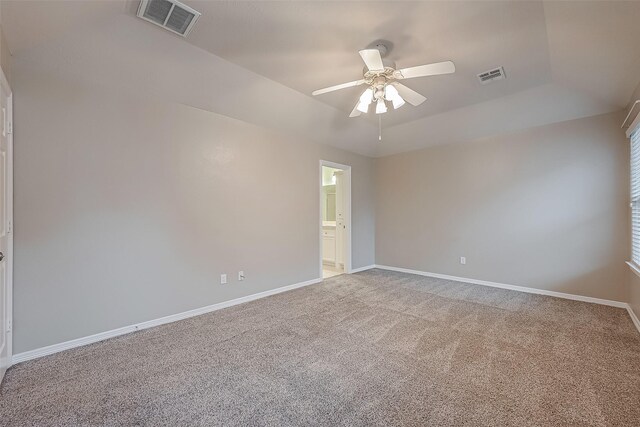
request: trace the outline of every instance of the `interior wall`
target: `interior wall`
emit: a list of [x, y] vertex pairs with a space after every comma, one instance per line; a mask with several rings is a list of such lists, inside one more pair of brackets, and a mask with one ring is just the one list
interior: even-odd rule
[[[640, 99], [640, 82], [639, 82], [631, 96], [631, 97], [628, 104], [626, 108], [626, 113], [629, 113], [629, 111], [633, 106], [633, 104], [635, 101]], [[638, 107], [637, 105], [636, 108], [632, 113], [632, 115], [629, 119], [632, 121], [635, 116], [637, 115]], [[627, 122], [627, 126], [629, 123], [631, 122]]]
[[[629, 144], [620, 127], [624, 114], [608, 114], [530, 129], [522, 132], [461, 144], [447, 145], [376, 159], [376, 263], [430, 272], [620, 301], [627, 301], [627, 267], [624, 263], [629, 254], [629, 214], [628, 210], [629, 172]], [[466, 257], [466, 265], [460, 264], [460, 256]]]
[[10, 85], [12, 84], [11, 67], [11, 54], [8, 47], [6, 43], [6, 39], [2, 30], [2, 26], [0, 26], [0, 67], [3, 71]]
[[[319, 159], [352, 165], [353, 268], [374, 264], [374, 220], [373, 159], [285, 136], [240, 121], [184, 105], [134, 95], [65, 78], [16, 60], [14, 64], [15, 108], [15, 220], [14, 349], [17, 353], [319, 277]], [[227, 273], [230, 284], [220, 285], [220, 273]], [[246, 281], [237, 282], [238, 270], [244, 270]]]

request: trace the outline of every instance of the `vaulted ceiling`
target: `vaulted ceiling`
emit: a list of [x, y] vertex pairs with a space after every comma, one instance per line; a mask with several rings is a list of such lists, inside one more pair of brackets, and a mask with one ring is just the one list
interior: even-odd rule
[[[105, 85], [112, 85], [200, 108], [367, 155], [378, 156], [445, 143], [461, 142], [530, 127], [623, 109], [640, 79], [640, 56], [636, 47], [640, 36], [640, 2], [606, 1], [541, 2], [537, 1], [350, 2], [324, 1], [268, 2], [183, 1], [203, 14], [188, 39], [178, 37], [135, 17], [137, 1], [45, 2], [2, 1], [2, 26], [17, 67], [35, 63], [52, 71]], [[456, 74], [408, 80], [405, 84], [425, 95], [428, 101], [416, 108], [408, 105], [383, 115], [384, 141], [377, 143], [377, 118], [374, 113], [351, 119], [347, 117], [363, 89], [357, 87], [312, 98], [312, 90], [361, 78], [363, 65], [357, 51], [383, 39], [391, 48], [388, 57], [402, 67], [447, 60], [456, 62]], [[508, 79], [480, 86], [475, 74], [503, 65]]]
[[[228, 60], [308, 95], [315, 89], [362, 78], [363, 63], [357, 52], [380, 38], [392, 47], [387, 57], [397, 63], [400, 68], [453, 59], [457, 68], [456, 74], [409, 80], [403, 83], [428, 97], [428, 101], [417, 107], [405, 107], [384, 116], [385, 122], [390, 126], [506, 95], [548, 82], [551, 77], [543, 4], [527, 2], [454, 2], [398, 2], [381, 4], [362, 2], [260, 3], [194, 2], [204, 13], [203, 22], [190, 38], [190, 42]], [[318, 100], [349, 114], [364, 88], [356, 87], [320, 96]], [[480, 85], [475, 75], [502, 64], [510, 78], [493, 87]]]

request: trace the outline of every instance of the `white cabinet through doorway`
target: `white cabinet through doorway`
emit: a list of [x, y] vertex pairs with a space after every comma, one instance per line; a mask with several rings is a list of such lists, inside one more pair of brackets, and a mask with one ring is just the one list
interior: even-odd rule
[[323, 244], [322, 246], [323, 250], [323, 262], [328, 263], [336, 263], [336, 250], [335, 227], [327, 226], [323, 228], [322, 234]]

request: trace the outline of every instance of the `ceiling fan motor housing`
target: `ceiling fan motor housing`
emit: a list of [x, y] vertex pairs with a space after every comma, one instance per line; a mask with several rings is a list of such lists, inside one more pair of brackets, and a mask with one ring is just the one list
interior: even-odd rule
[[384, 71], [378, 71], [374, 72], [369, 70], [366, 66], [363, 69], [363, 74], [365, 77], [380, 74], [386, 73], [387, 74], [392, 75], [393, 73], [396, 69], [396, 65], [395, 61], [388, 59], [383, 58], [382, 61], [385, 68]]

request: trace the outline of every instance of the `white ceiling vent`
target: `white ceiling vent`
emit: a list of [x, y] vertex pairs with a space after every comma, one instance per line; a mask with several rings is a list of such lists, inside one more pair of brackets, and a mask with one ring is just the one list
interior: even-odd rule
[[145, 20], [160, 26], [175, 33], [186, 37], [192, 29], [201, 14], [193, 9], [177, 1], [171, 0], [141, 0], [140, 5], [138, 9], [137, 16]]
[[484, 85], [495, 81], [501, 80], [506, 78], [506, 76], [503, 67], [500, 67], [478, 74], [477, 77], [480, 83]]

